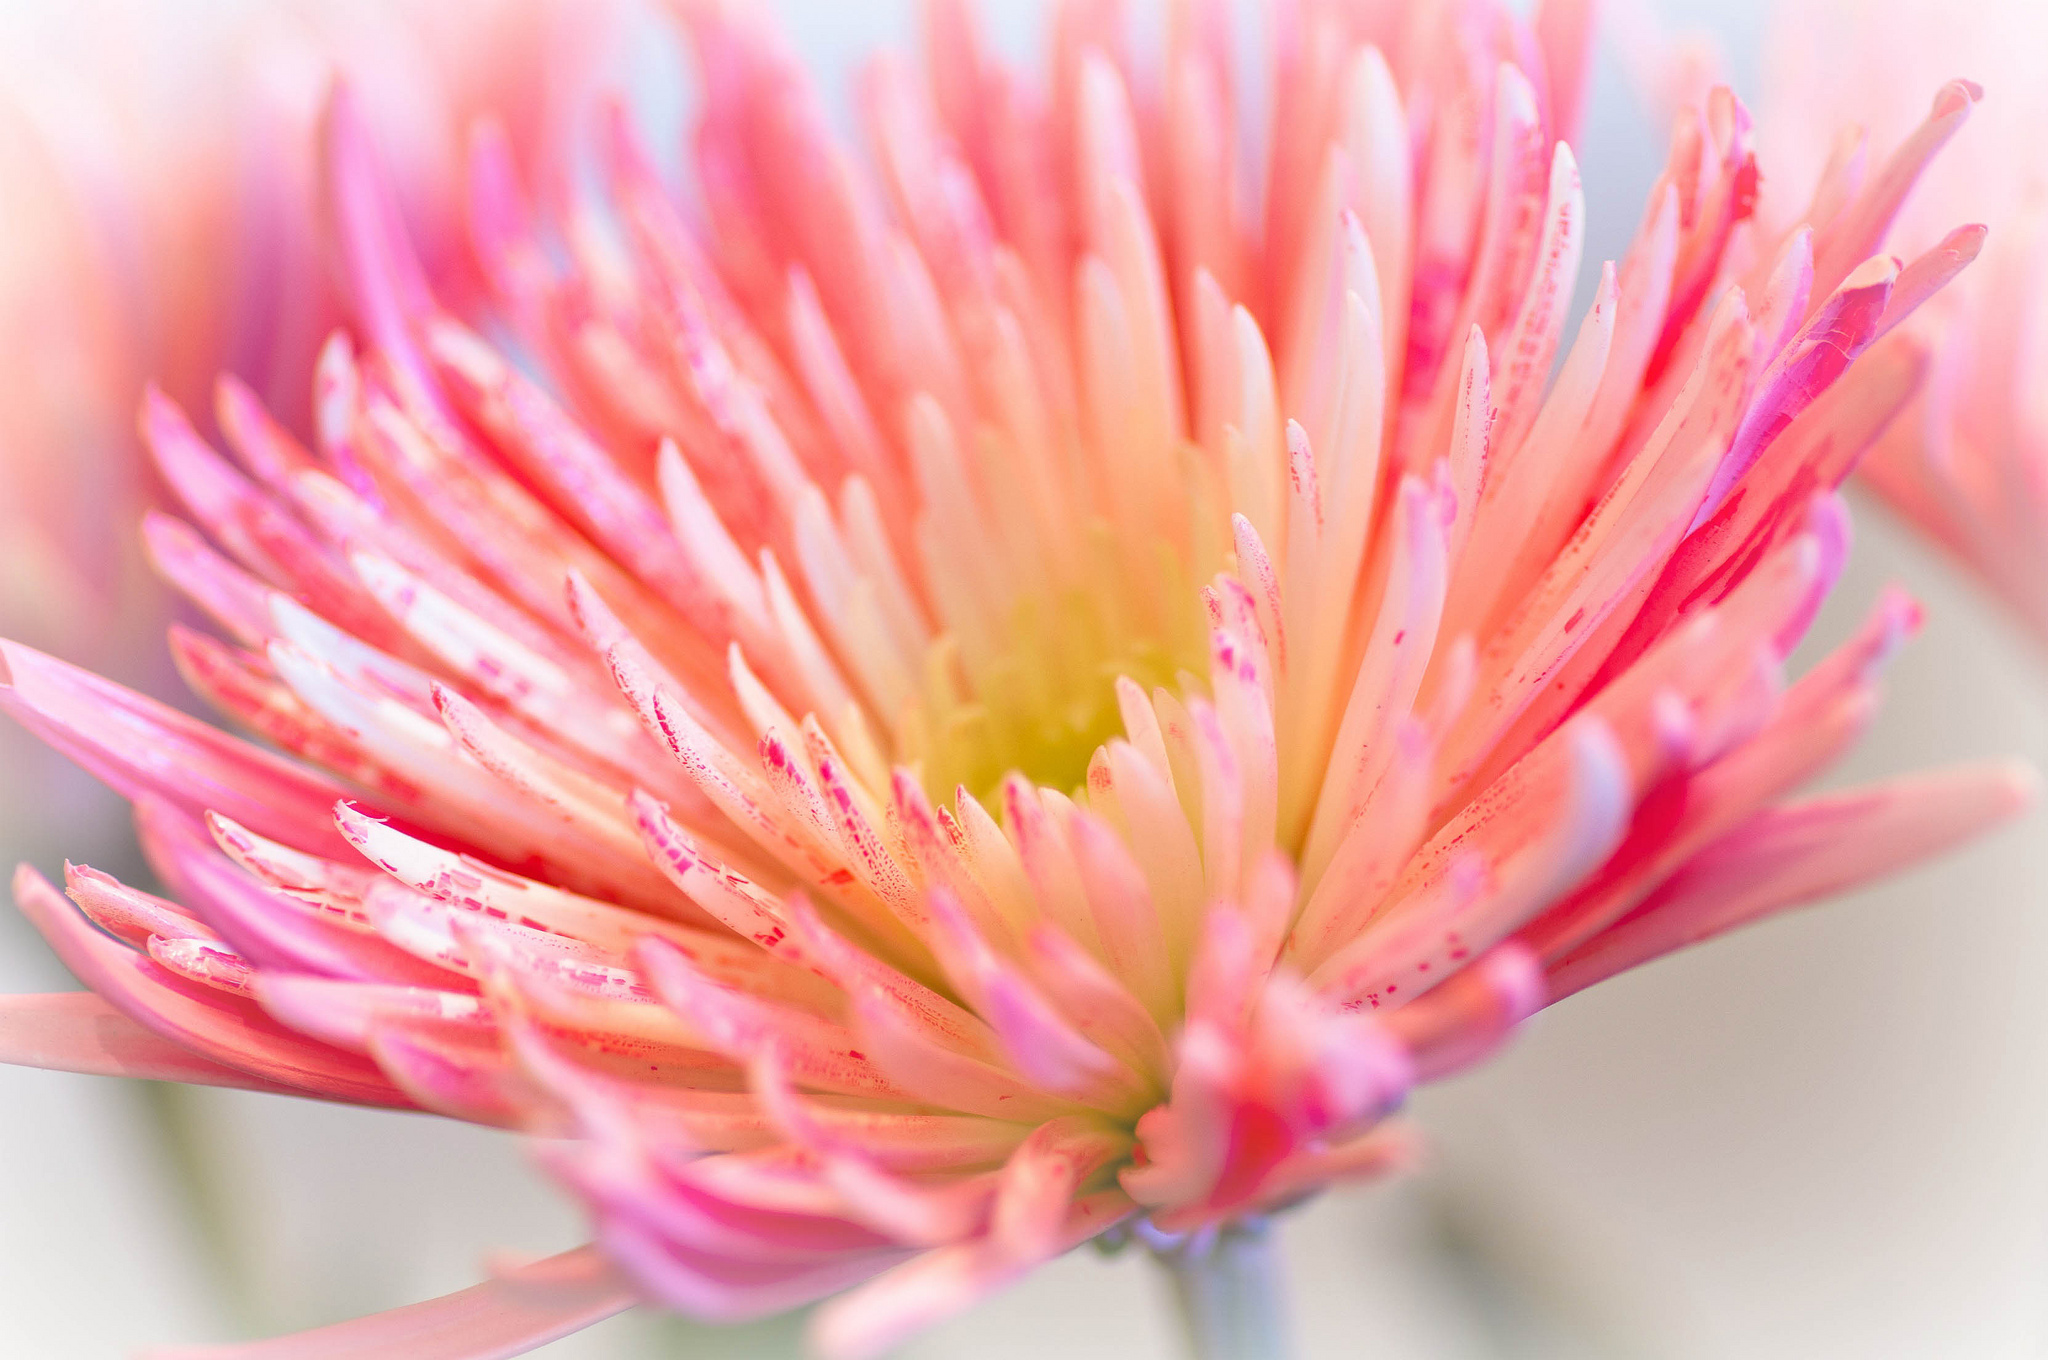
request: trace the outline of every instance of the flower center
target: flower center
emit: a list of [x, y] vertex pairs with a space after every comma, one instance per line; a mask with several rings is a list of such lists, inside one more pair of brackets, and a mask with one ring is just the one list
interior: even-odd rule
[[[1044, 787], [1071, 792], [1083, 787], [1092, 753], [1123, 730], [1115, 682], [1125, 676], [1148, 691], [1161, 685], [1179, 691], [1206, 668], [1205, 636], [1196, 589], [1164, 553], [1153, 565], [1152, 589], [1117, 589], [1113, 575], [1100, 575], [1096, 585], [1078, 581], [1013, 601], [1004, 619], [964, 622], [934, 643], [926, 663], [921, 695], [899, 731], [899, 750], [921, 766], [924, 785], [935, 800], [948, 800], [961, 785], [980, 798], [1013, 771]], [[1105, 561], [1101, 573], [1116, 573], [1120, 567]]]

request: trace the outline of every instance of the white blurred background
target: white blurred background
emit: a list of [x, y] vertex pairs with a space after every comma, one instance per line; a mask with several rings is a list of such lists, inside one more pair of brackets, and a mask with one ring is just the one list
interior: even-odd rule
[[[1380, 1360], [2040, 1356], [2048, 1345], [2048, 845], [2040, 813], [1966, 852], [1908, 877], [1656, 965], [1546, 1011], [1502, 1059], [1415, 1102], [1435, 1155], [1422, 1175], [1395, 1186], [1324, 1196], [1284, 1226], [1303, 1354]], [[115, 1357], [143, 1344], [269, 1334], [407, 1302], [471, 1283], [489, 1250], [554, 1251], [582, 1240], [577, 1214], [530, 1170], [516, 1140], [447, 1121], [0, 1068], [0, 1352], [19, 1357]], [[1929, 606], [1929, 626], [1894, 666], [1886, 711], [1841, 778], [2008, 751], [2048, 765], [2048, 662], [1945, 564], [1863, 500], [1855, 557], [1815, 636], [1839, 641], [1885, 582], [1902, 581]], [[1164, 1357], [1179, 1353], [1162, 1286], [1140, 1259], [1103, 1260], [1085, 1249], [907, 1349], [911, 1357]], [[55, 873], [66, 855], [127, 873], [135, 862], [118, 802], [0, 730], [0, 849]], [[1663, 131], [1604, 48], [1581, 155], [1594, 226], [1588, 261], [1619, 254], [1662, 157]], [[632, 1314], [538, 1352], [552, 1360], [792, 1355], [794, 1320], [723, 1333]], [[789, 33], [834, 90], [868, 49], [913, 40], [912, 4], [781, 0]], [[1756, 105], [1765, 28], [1762, 0], [1663, 0], [1633, 17], [1710, 30], [1742, 95]], [[56, 0], [0, 3], [0, 82], [45, 59]], [[0, 918], [0, 990], [47, 990], [72, 984], [16, 918]], [[84, 487], [80, 515], [120, 537], [133, 527], [132, 493], [89, 459], [69, 471]], [[172, 695], [156, 632], [84, 659]], [[63, 642], [55, 589], [31, 579], [8, 598], [7, 628]], [[106, 8], [112, 19], [155, 8], [161, 34], [228, 16], [248, 6], [167, 1]], [[96, 619], [147, 617], [147, 590], [122, 579], [86, 592]], [[982, 4], [1010, 46], [1029, 45], [1033, 5]], [[200, 65], [218, 56], [188, 32], [155, 54]], [[641, 52], [637, 79], [660, 86], [677, 69]]]

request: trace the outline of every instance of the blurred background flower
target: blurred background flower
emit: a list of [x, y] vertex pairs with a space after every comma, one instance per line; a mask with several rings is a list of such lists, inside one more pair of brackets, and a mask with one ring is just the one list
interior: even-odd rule
[[2048, 8], [2025, 0], [1988, 0], [1962, 10], [1930, 0], [1889, 0], [1874, 9], [1837, 0], [1784, 0], [1774, 17], [1767, 58], [1767, 116], [1783, 113], [1775, 159], [1789, 174], [1807, 174], [1853, 143], [1820, 130], [1850, 133], [1858, 125], [1880, 146], [1912, 125], [1909, 83], [1931, 70], [1966, 71], [1995, 94], [1977, 128], [1937, 170], [1901, 220], [1900, 249], [1940, 237], [1931, 203], [1993, 225], [1983, 253], [1964, 286], [1915, 323], [1935, 340], [1939, 361], [1926, 392], [1866, 464], [1866, 478], [1893, 507], [1941, 544], [1997, 594], [2044, 647], [2048, 647], [2048, 152], [2040, 133], [2048, 121], [2048, 85], [2041, 80], [2048, 43]]
[[[1496, 1067], [1420, 1102], [1441, 1152], [1417, 1182], [1318, 1202], [1286, 1227], [1309, 1355], [1522, 1356], [2033, 1355], [2041, 1350], [2048, 1260], [2048, 1014], [2048, 943], [2034, 909], [2048, 878], [2037, 822], [1963, 860], [1679, 960], [1559, 1008]], [[124, 412], [149, 375], [203, 410], [211, 371], [234, 370], [291, 409], [329, 314], [280, 314], [280, 299], [317, 296], [324, 260], [264, 258], [278, 214], [310, 213], [305, 137], [325, 64], [342, 61], [395, 123], [376, 129], [426, 249], [460, 250], [451, 209], [432, 195], [470, 109], [505, 103], [529, 168], [573, 174], [559, 151], [520, 141], [519, 108], [584, 92], [538, 88], [533, 43], [578, 42], [671, 128], [682, 103], [660, 23], [627, 4], [554, 28], [536, 6], [113, 2], [61, 10], [29, 2], [0, 7], [0, 179], [13, 206], [0, 251], [0, 324], [17, 360], [0, 379], [1, 629], [172, 697], [155, 598], [130, 547], [143, 498]], [[0, 1098], [38, 1115], [0, 1124], [0, 1153], [39, 1172], [0, 1183], [0, 1293], [22, 1354], [111, 1355], [144, 1339], [306, 1325], [459, 1287], [491, 1245], [558, 1250], [581, 1231], [505, 1138], [437, 1122], [206, 1091], [142, 1124], [135, 1091], [49, 1074], [5, 1071]], [[1986, 609], [1913, 542], [1868, 517], [1837, 607], [1850, 611], [1899, 575], [1930, 604], [1930, 629], [1897, 663], [1885, 718], [1845, 776], [2009, 750], [2048, 755], [2040, 676]], [[1176, 1341], [1141, 1263], [1068, 1261], [914, 1346], [914, 1355], [1168, 1355]], [[8, 729], [0, 837], [48, 871], [61, 851], [121, 868], [128, 832], [118, 803]], [[1838, 81], [1849, 98], [1896, 90], [1900, 104], [1868, 106], [1880, 148], [1919, 118], [1940, 79], [1968, 73], [1992, 87], [1980, 122], [2006, 115], [2000, 101], [2045, 86], [2042, 55], [1982, 11], [1925, 7], [1946, 47], [1913, 52], [1936, 66], [1879, 82]], [[1762, 5], [1667, 2], [1654, 15], [1672, 31], [1706, 22], [1740, 93], [1755, 103], [1818, 98], [1838, 52], [1898, 52], [1867, 6], [1813, 34], [1807, 73], [1778, 83]], [[1601, 60], [1585, 134], [1592, 259], [1617, 256], [1665, 148], [1609, 57]], [[914, 5], [781, 2], [787, 32], [814, 68], [845, 73], [868, 48], [911, 40]], [[715, 1338], [629, 1317], [542, 1351], [553, 1356], [787, 1354], [794, 1332], [781, 1324]], [[66, 984], [9, 919], [0, 976], [14, 991]], [[1824, 150], [1766, 147], [1766, 170], [1799, 184]], [[985, 4], [1015, 43], [1037, 28], [1035, 4]], [[380, 1229], [399, 1205], [419, 1230], [395, 1245]], [[1814, 635], [1838, 640], [1854, 621], [1828, 614]]]
[[[345, 70], [369, 98], [411, 231], [450, 279], [473, 278], [457, 205], [459, 150], [470, 120], [487, 108], [506, 123], [515, 150], [536, 170], [548, 154], [533, 143], [539, 105], [578, 93], [542, 83], [537, 55], [544, 41], [570, 48], [547, 66], [558, 86], [610, 33], [597, 6], [576, 26], [525, 0], [457, 0], [429, 5], [353, 0], [96, 0], [65, 5], [0, 3], [0, 182], [8, 210], [0, 241], [0, 337], [9, 356], [0, 385], [0, 632], [51, 648], [172, 701], [189, 703], [160, 642], [167, 601], [143, 563], [133, 526], [157, 496], [128, 413], [151, 379], [206, 412], [216, 372], [237, 373], [303, 428], [314, 352], [340, 313], [316, 223], [313, 128], [332, 73]], [[168, 1087], [48, 1085], [32, 1072], [0, 1075], [0, 1100], [45, 1114], [0, 1131], [0, 1149], [44, 1172], [0, 1187], [0, 1256], [24, 1354], [111, 1354], [149, 1337], [220, 1329], [225, 1314], [255, 1326], [329, 1308], [330, 1300], [297, 1298], [265, 1269], [292, 1258], [354, 1288], [408, 1288], [407, 1264], [362, 1270], [349, 1263], [348, 1192], [274, 1217], [285, 1238], [266, 1241], [242, 1231], [249, 1209], [217, 1194], [202, 1144], [285, 1172], [292, 1116], [189, 1101]], [[124, 804], [61, 757], [11, 725], [0, 738], [0, 840], [11, 858], [51, 864], [67, 852], [140, 871]], [[0, 924], [0, 976], [10, 991], [68, 985], [68, 977], [11, 912]], [[126, 1283], [110, 1306], [86, 1308], [66, 1293], [93, 1264]], [[509, 1154], [491, 1163], [467, 1198], [496, 1203], [499, 1186], [528, 1180]], [[477, 1165], [475, 1148], [425, 1159], [449, 1178]], [[257, 1194], [290, 1202], [296, 1183], [281, 1175]], [[84, 1225], [120, 1226], [89, 1248]], [[362, 1130], [333, 1135], [355, 1147]]]

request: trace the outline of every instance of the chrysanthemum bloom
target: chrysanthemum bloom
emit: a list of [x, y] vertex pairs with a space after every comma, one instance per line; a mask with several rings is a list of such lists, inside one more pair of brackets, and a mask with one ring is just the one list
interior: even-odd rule
[[[105, 0], [88, 6], [17, 6], [0, 16], [0, 180], [9, 204], [9, 228], [0, 247], [0, 338], [21, 360], [0, 373], [0, 621], [105, 657], [111, 611], [141, 604], [116, 567], [138, 559], [105, 541], [130, 538], [129, 517], [146, 503], [147, 481], [125, 465], [134, 448], [125, 409], [151, 374], [171, 392], [204, 395], [216, 371], [235, 371], [300, 422], [313, 358], [344, 310], [321, 255], [314, 129], [329, 72], [341, 70], [365, 87], [380, 145], [404, 153], [392, 175], [411, 230], [445, 286], [476, 275], [462, 240], [459, 177], [461, 135], [480, 110], [498, 108], [529, 163], [537, 161], [539, 49], [546, 15], [539, 0], [464, 0], [413, 13], [386, 1], [283, 0], [257, 8], [202, 1], [173, 7], [142, 0]], [[110, 491], [127, 497], [120, 516], [108, 516]]]
[[[1964, 261], [1873, 256], [1915, 157], [1900, 159], [1822, 228], [1757, 239], [1749, 118], [1724, 90], [1682, 121], [1635, 246], [1567, 337], [1585, 210], [1566, 130], [1584, 77], [1585, 10], [1548, 6], [1534, 25], [1474, 3], [1283, 8], [1273, 38], [1274, 136], [1245, 155], [1222, 5], [1174, 7], [1161, 63], [1133, 60], [1115, 9], [1062, 8], [1044, 89], [989, 59], [956, 4], [933, 5], [928, 70], [881, 62], [862, 87], [871, 167], [838, 148], [798, 71], [734, 6], [684, 5], [705, 78], [694, 222], [663, 189], [621, 119], [605, 126], [608, 197], [542, 226], [490, 132], [472, 148], [470, 228], [500, 298], [487, 332], [449, 315], [403, 237], [347, 96], [328, 110], [326, 181], [358, 320], [319, 365], [316, 449], [299, 447], [232, 381], [219, 401], [230, 460], [154, 396], [142, 427], [192, 520], [149, 519], [153, 558], [226, 635], [172, 634], [193, 686], [284, 756], [225, 735], [23, 647], [7, 646], [8, 708], [134, 799], [144, 843], [176, 902], [73, 868], [64, 897], [27, 869], [21, 906], [98, 996], [16, 998], [0, 1035], [15, 1060], [312, 1094], [523, 1128], [597, 1221], [595, 1244], [459, 1296], [332, 1330], [317, 1354], [503, 1356], [640, 1299], [717, 1319], [771, 1312], [852, 1288], [817, 1315], [821, 1351], [866, 1356], [1086, 1238], [1135, 1235], [1176, 1266], [1216, 1354], [1252, 1344], [1226, 1272], [1261, 1217], [1334, 1182], [1384, 1175], [1407, 1151], [1393, 1114], [1414, 1085], [1480, 1060], [1532, 1011], [1638, 962], [1943, 849], [2024, 802], [2027, 780], [1999, 765], [1788, 803], [1870, 718], [1877, 667], [1915, 621], [1904, 598], [1792, 685], [1782, 668], [1842, 563], [1848, 526], [1833, 489], [1919, 381], [1927, 356], [1892, 327]], [[1936, 106], [1944, 130], [1970, 102], [1956, 86]]]
[[1881, 439], [1864, 466], [1865, 481], [1975, 573], [2044, 644], [2048, 644], [2048, 154], [2038, 133], [2048, 105], [2037, 66], [2048, 45], [2048, 12], [2026, 0], [1990, 0], [1962, 11], [1927, 0], [1885, 0], [1851, 7], [1836, 0], [1783, 0], [1774, 8], [1769, 101], [1784, 113], [1770, 148], [1770, 163], [1800, 173], [1825, 167], [1840, 196], [1870, 174], [1867, 145], [1903, 135], [1917, 114], [1906, 92], [1935, 68], [1970, 69], [1996, 82], [1988, 116], [1972, 127], [1901, 216], [1900, 234], [1907, 243], [1933, 244], [1950, 225], [1942, 216], [1959, 204], [1993, 225], [1981, 263], [1915, 322], [1935, 358], [1924, 390]]

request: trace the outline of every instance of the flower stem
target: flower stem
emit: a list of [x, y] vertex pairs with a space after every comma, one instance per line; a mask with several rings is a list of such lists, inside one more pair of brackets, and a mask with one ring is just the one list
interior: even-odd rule
[[1178, 1241], [1153, 1245], [1153, 1255], [1169, 1273], [1194, 1360], [1290, 1360], [1292, 1344], [1276, 1238], [1267, 1219], [1252, 1219], [1194, 1233]]

